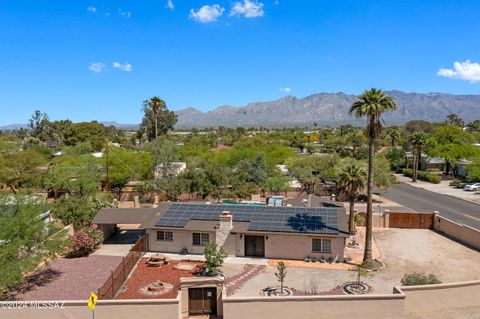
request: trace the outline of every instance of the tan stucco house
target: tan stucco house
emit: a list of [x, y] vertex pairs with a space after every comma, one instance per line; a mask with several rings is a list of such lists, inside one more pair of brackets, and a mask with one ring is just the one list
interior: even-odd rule
[[348, 231], [345, 209], [341, 207], [330, 207], [308, 208], [256, 206], [216, 205], [177, 203], [163, 203], [158, 208], [161, 216], [151, 225], [146, 225], [146, 232], [150, 251], [176, 253], [202, 254], [204, 244], [208, 242], [214, 242], [223, 247], [228, 255], [242, 257], [259, 257], [281, 259], [304, 259], [308, 257], [331, 257], [343, 262], [345, 241], [348, 236]]

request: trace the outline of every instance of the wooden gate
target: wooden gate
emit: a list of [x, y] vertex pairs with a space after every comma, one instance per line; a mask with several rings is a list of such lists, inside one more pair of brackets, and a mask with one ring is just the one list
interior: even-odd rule
[[402, 228], [425, 229], [430, 229], [433, 227], [433, 223], [434, 213], [407, 213], [389, 212], [389, 228]]
[[200, 315], [209, 314], [216, 315], [217, 311], [217, 297], [216, 288], [189, 288], [189, 302], [188, 300], [189, 308], [189, 315]]

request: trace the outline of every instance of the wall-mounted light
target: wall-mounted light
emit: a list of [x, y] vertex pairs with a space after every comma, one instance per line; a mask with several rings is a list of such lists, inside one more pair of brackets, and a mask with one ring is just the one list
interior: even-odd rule
[[243, 237], [242, 233], [241, 235], [240, 233], [240, 239], [244, 238]]
[[268, 240], [268, 238], [270, 237], [266, 236], [266, 240]]

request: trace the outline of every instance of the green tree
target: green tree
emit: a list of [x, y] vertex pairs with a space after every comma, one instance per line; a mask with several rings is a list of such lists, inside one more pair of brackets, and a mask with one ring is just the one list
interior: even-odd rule
[[218, 276], [221, 272], [221, 267], [223, 264], [224, 260], [227, 256], [226, 252], [224, 251], [222, 247], [218, 247], [218, 245], [214, 243], [207, 243], [204, 248], [204, 253], [205, 261], [202, 267], [203, 273], [208, 276]]
[[56, 193], [60, 191], [71, 195], [90, 196], [99, 191], [101, 187], [102, 169], [99, 159], [89, 154], [84, 154], [82, 155], [63, 155], [54, 159], [43, 179], [43, 185], [45, 189]]
[[412, 120], [405, 123], [405, 127], [406, 131], [410, 133], [419, 132], [423, 132], [428, 134], [432, 133], [435, 128], [435, 125], [430, 122], [423, 120]]
[[475, 180], [480, 180], [480, 159], [478, 158], [472, 162], [472, 163], [465, 166], [465, 170], [466, 168], [468, 178]]
[[446, 124], [436, 128], [431, 137], [427, 150], [430, 155], [441, 157], [445, 159], [446, 163], [446, 174], [449, 175], [451, 170], [453, 171], [453, 175], [457, 177], [458, 171], [456, 164], [462, 159], [467, 159], [476, 157], [479, 153], [478, 148], [473, 145], [475, 138], [472, 134], [459, 127]]
[[354, 164], [350, 164], [340, 170], [338, 174], [338, 185], [343, 191], [346, 195], [348, 199], [349, 203], [349, 231], [350, 235], [353, 235], [355, 231], [354, 213], [354, 205], [355, 201], [358, 196], [365, 188], [367, 175], [365, 171], [358, 165]]
[[413, 161], [412, 165], [413, 171], [412, 181], [415, 182], [417, 181], [417, 176], [418, 170], [420, 163], [422, 152], [428, 140], [428, 136], [425, 133], [421, 132], [413, 132], [408, 138], [409, 143], [412, 145], [413, 153]]
[[268, 178], [265, 182], [264, 186], [264, 190], [267, 192], [276, 193], [286, 192], [290, 190], [290, 179], [286, 176], [280, 175], [276, 175], [278, 176], [273, 176]]
[[166, 104], [163, 100], [156, 96], [155, 96], [143, 102], [143, 114], [142, 127], [144, 128], [149, 140], [155, 140], [158, 136], [162, 136], [166, 135], [169, 130], [172, 130], [177, 121], [177, 117], [173, 111], [168, 110]]
[[114, 207], [110, 202], [82, 196], [73, 196], [67, 197], [63, 196], [56, 201], [51, 210], [53, 216], [61, 220], [64, 225], [73, 224], [75, 231], [90, 225], [93, 219], [101, 208], [108, 207]]
[[17, 192], [19, 188], [26, 187], [31, 187], [36, 185], [39, 183], [41, 174], [41, 166], [45, 164], [46, 160], [42, 155], [30, 149], [29, 150], [8, 152], [0, 155], [0, 181], [8, 186], [12, 191]]
[[375, 167], [373, 179], [373, 183], [378, 189], [383, 190], [389, 188], [392, 184], [396, 182], [396, 178], [392, 173], [390, 168], [390, 164], [387, 158], [383, 156], [377, 156], [374, 160], [374, 167]]
[[353, 103], [349, 113], [354, 115], [358, 118], [367, 117], [366, 135], [368, 140], [369, 153], [368, 158], [367, 198], [367, 207], [366, 230], [365, 242], [364, 261], [372, 262], [372, 200], [373, 178], [373, 169], [375, 153], [375, 140], [380, 136], [382, 128], [382, 113], [387, 111], [394, 110], [397, 108], [396, 104], [392, 97], [385, 94], [380, 90], [376, 89], [372, 89], [367, 91], [366, 91], [358, 97], [358, 100]]
[[46, 113], [42, 113], [40, 110], [36, 110], [29, 120], [29, 126], [31, 133], [32, 136], [37, 137], [41, 135], [48, 124], [49, 122], [48, 116]]
[[[111, 148], [109, 152], [109, 157], [108, 161], [109, 169], [109, 179], [112, 186], [117, 187], [122, 187], [130, 181], [151, 179], [153, 177], [154, 167], [154, 159], [152, 155], [147, 152], [132, 151], [121, 148]], [[102, 159], [106, 162], [106, 156]]]
[[15, 195], [5, 193], [0, 195], [0, 274], [0, 295], [8, 289], [22, 280], [24, 274], [33, 271], [41, 262], [53, 257], [65, 250], [68, 243], [66, 239], [66, 232], [60, 231], [54, 227], [53, 223], [45, 222], [42, 216], [48, 209], [45, 205], [36, 201], [32, 195], [21, 192]]
[[72, 125], [65, 129], [64, 136], [64, 143], [67, 145], [73, 146], [78, 144], [87, 142], [91, 144], [94, 151], [99, 151], [103, 148], [105, 143], [104, 126], [95, 121], [90, 122], [84, 122], [72, 124]]
[[450, 125], [455, 126], [457, 126], [463, 128], [464, 124], [464, 122], [457, 114], [451, 113], [453, 114], [448, 115], [446, 120], [445, 122]]
[[309, 194], [313, 194], [317, 186], [321, 185], [325, 181], [335, 178], [336, 174], [336, 166], [340, 159], [337, 155], [321, 155], [319, 156], [313, 155], [311, 156], [305, 156], [289, 159], [286, 163], [291, 174], [301, 183], [304, 190]]

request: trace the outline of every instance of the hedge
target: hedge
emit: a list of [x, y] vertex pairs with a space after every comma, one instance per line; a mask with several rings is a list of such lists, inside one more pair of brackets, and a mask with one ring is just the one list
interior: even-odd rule
[[[438, 184], [441, 182], [441, 177], [435, 174], [433, 174], [429, 172], [421, 171], [417, 171], [417, 178], [420, 180], [426, 181], [431, 183]], [[413, 177], [413, 170], [411, 169], [404, 169], [402, 174], [408, 177]]]

